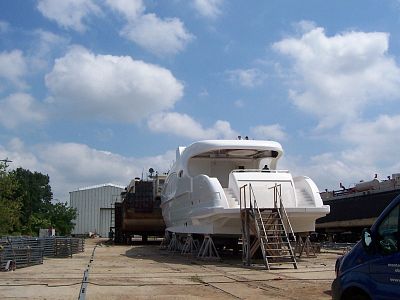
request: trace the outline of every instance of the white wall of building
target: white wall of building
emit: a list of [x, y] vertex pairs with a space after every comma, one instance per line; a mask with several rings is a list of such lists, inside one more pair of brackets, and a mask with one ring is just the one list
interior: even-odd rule
[[72, 234], [87, 234], [90, 232], [96, 233], [103, 237], [107, 237], [111, 224], [110, 225], [114, 202], [120, 200], [120, 194], [123, 190], [123, 187], [110, 184], [105, 184], [105, 185], [89, 187], [70, 192], [70, 206], [77, 209], [77, 217], [75, 221], [75, 226]]

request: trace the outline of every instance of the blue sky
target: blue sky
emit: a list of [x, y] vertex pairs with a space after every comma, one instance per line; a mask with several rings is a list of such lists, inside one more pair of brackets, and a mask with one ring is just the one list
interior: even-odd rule
[[279, 141], [286, 151], [279, 167], [290, 170], [296, 175], [309, 175], [321, 189], [338, 187], [339, 181], [348, 186], [373, 177], [376, 172], [380, 179], [400, 171], [399, 151], [400, 139], [400, 1], [269, 1], [183, 0], [161, 1], [117, 0], [5, 0], [0, 3], [0, 157], [12, 159], [11, 168], [22, 167], [49, 174], [55, 198], [66, 201], [69, 191], [81, 187], [108, 182], [124, 185], [151, 167], [161, 172], [169, 170], [177, 146], [189, 144], [196, 140], [235, 138], [239, 135]]

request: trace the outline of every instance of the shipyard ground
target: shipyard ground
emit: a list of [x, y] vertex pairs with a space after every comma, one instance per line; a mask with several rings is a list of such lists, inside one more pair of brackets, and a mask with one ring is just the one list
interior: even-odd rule
[[[299, 266], [297, 270], [288, 265], [286, 269], [277, 269], [268, 271], [261, 267], [243, 268], [240, 257], [227, 257], [221, 262], [205, 262], [189, 257], [159, 249], [158, 244], [146, 245], [135, 244], [130, 246], [109, 246], [100, 243], [95, 252], [94, 259], [91, 265], [84, 299], [251, 299], [331, 299], [330, 287], [334, 277], [334, 263], [340, 253], [323, 251], [315, 258], [303, 258], [299, 260]], [[87, 268], [94, 246], [103, 240], [86, 239], [85, 252], [74, 255], [73, 258], [55, 259], [45, 259], [44, 264], [9, 272], [0, 272], [0, 294], [2, 299], [78, 299], [84, 270]]]

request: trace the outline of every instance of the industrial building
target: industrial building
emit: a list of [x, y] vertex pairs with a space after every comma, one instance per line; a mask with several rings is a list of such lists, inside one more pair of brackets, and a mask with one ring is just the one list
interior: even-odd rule
[[72, 232], [73, 235], [86, 235], [90, 233], [94, 233], [103, 237], [107, 237], [113, 222], [114, 210], [114, 203], [119, 201], [121, 196], [121, 192], [124, 191], [124, 187], [109, 183], [105, 184], [82, 188], [71, 192], [70, 193], [70, 207], [77, 208], [77, 217], [75, 221], [75, 226]]

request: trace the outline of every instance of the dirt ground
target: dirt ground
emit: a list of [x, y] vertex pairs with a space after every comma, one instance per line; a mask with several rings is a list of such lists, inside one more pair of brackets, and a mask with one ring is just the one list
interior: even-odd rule
[[95, 244], [99, 243], [94, 253], [94, 258], [90, 266], [88, 282], [85, 292], [85, 299], [251, 299], [331, 299], [330, 288], [334, 276], [334, 265], [339, 253], [327, 252], [318, 254], [317, 258], [303, 258], [298, 261], [299, 269], [293, 269], [292, 265], [280, 266], [285, 268], [267, 270], [260, 265], [249, 268], [244, 268], [239, 257], [225, 257], [222, 262], [208, 262], [159, 249], [158, 244], [148, 245], [135, 244], [131, 246], [109, 246], [101, 244], [102, 240], [88, 239], [85, 244], [85, 253], [75, 254], [73, 258], [53, 259], [46, 259], [42, 265], [19, 269], [13, 272], [0, 272], [0, 299], [78, 299], [80, 292], [84, 271], [88, 266]]

